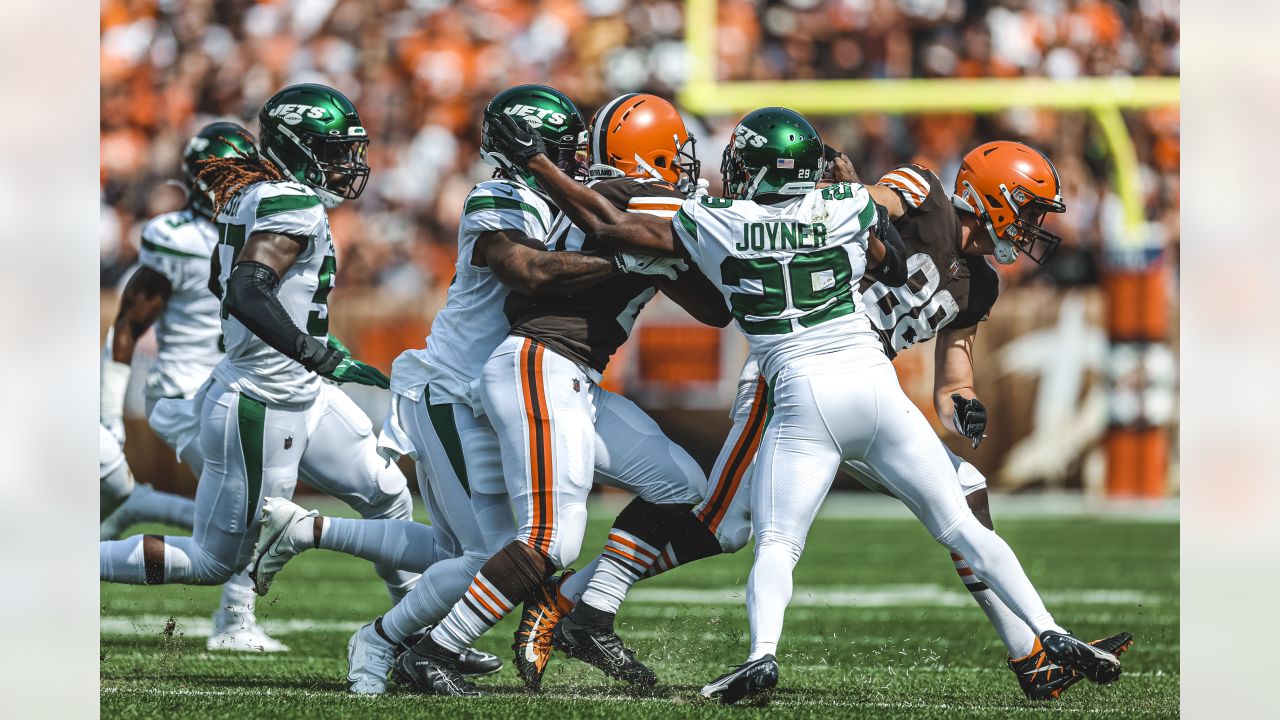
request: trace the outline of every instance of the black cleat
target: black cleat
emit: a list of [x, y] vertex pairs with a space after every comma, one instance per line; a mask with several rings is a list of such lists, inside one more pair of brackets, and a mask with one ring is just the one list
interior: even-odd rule
[[514, 634], [514, 664], [520, 677], [528, 689], [537, 693], [541, 688], [541, 682], [552, 653], [552, 632], [569, 606], [569, 601], [559, 593], [560, 583], [575, 571], [567, 570], [558, 577], [547, 578], [536, 593], [524, 602], [519, 624]]
[[[491, 675], [500, 671], [503, 666], [503, 662], [498, 656], [471, 648], [467, 648], [459, 657], [460, 674], [465, 678], [473, 678]], [[406, 652], [427, 636], [433, 626], [429, 626], [423, 630], [409, 636], [397, 647], [397, 656]]]
[[471, 697], [482, 696], [481, 692], [463, 678], [460, 666], [460, 657], [439, 646], [428, 634], [420, 643], [396, 658], [391, 676], [400, 684], [415, 692], [428, 695]]
[[[1095, 683], [1104, 684], [1112, 682], [1121, 675], [1121, 666], [1115, 654], [1095, 644], [1086, 643], [1069, 634], [1048, 631], [1040, 635], [1040, 643], [1048, 660], [1066, 670], [1076, 672]], [[1127, 648], [1127, 643], [1121, 642], [1122, 647]]]
[[552, 642], [555, 648], [572, 657], [596, 667], [611, 677], [644, 687], [653, 687], [657, 682], [657, 676], [651, 669], [635, 659], [634, 650], [625, 647], [620, 637], [610, 629], [603, 629], [586, 626], [574, 620], [570, 613], [559, 620], [552, 633]]
[[725, 704], [733, 704], [746, 697], [754, 696], [772, 689], [777, 685], [779, 677], [779, 668], [774, 655], [767, 655], [762, 658], [744, 663], [701, 689], [700, 696], [710, 699], [719, 699]]
[[[1084, 678], [1080, 673], [1065, 669], [1049, 660], [1038, 639], [1032, 652], [1026, 656], [1017, 660], [1009, 659], [1008, 666], [1014, 672], [1025, 695], [1031, 700], [1051, 700], [1056, 699], [1069, 688]], [[1125, 651], [1132, 643], [1132, 634], [1125, 632], [1089, 644], [1113, 655], [1118, 655]]]

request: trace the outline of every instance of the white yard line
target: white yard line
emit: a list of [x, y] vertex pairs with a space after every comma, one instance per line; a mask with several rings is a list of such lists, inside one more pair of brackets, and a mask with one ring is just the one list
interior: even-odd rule
[[[796, 587], [791, 603], [792, 608], [853, 608], [857, 609], [899, 607], [932, 608], [971, 607], [974, 601], [964, 589], [930, 584]], [[700, 589], [636, 587], [628, 597], [638, 614], [652, 615], [652, 608], [686, 613], [686, 608], [673, 606], [743, 607], [745, 589], [739, 586]], [[1048, 605], [1142, 606], [1163, 605], [1166, 599], [1153, 594], [1133, 591], [1097, 589], [1042, 593]], [[171, 616], [162, 615], [103, 615], [100, 620], [100, 632], [107, 636], [151, 635], [160, 633]], [[355, 632], [364, 622], [351, 620], [295, 619], [275, 620], [268, 618], [261, 621], [268, 633], [285, 635], [302, 632]], [[206, 637], [213, 631], [210, 617], [174, 617], [177, 622], [175, 631], [189, 637]]]

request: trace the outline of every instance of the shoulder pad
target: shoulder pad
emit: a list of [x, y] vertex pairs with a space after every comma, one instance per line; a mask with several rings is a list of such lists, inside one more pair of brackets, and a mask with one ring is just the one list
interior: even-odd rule
[[161, 214], [148, 221], [141, 230], [141, 249], [145, 252], [152, 252], [181, 258], [208, 259], [208, 247], [197, 223], [203, 222], [194, 218], [187, 210]]

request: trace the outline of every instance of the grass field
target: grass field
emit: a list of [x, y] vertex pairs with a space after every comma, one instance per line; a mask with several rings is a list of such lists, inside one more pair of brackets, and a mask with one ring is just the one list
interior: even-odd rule
[[[589, 667], [556, 654], [540, 695], [526, 694], [509, 663], [513, 618], [509, 618], [477, 643], [509, 662], [499, 675], [479, 681], [493, 695], [479, 700], [444, 700], [398, 692], [372, 699], [345, 694], [345, 645], [352, 631], [387, 608], [385, 590], [366, 562], [323, 551], [306, 553], [279, 575], [270, 595], [259, 602], [258, 618], [293, 650], [275, 655], [207, 653], [204, 646], [217, 588], [101, 586], [101, 708], [103, 718], [194, 716], [205, 718], [296, 717], [550, 717], [554, 718], [641, 717], [1023, 717], [1066, 713], [1126, 718], [1177, 716], [1179, 685], [1178, 525], [1174, 523], [1111, 519], [1034, 518], [1001, 520], [997, 505], [997, 526], [1017, 552], [1060, 623], [1089, 639], [1128, 629], [1136, 635], [1121, 680], [1107, 688], [1080, 683], [1052, 708], [1024, 700], [1004, 662], [1004, 649], [952, 570], [948, 557], [913, 520], [894, 517], [819, 518], [796, 572], [796, 588], [779, 652], [782, 682], [768, 707], [724, 708], [695, 701], [696, 689], [745, 657], [748, 640], [742, 597], [751, 557], [748, 552], [711, 559], [640, 584], [619, 616], [619, 633], [661, 677], [654, 690], [635, 694]], [[610, 513], [594, 512], [585, 548], [600, 548]]]

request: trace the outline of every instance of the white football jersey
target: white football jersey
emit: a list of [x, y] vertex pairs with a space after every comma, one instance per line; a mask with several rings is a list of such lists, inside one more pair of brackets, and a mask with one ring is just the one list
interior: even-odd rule
[[719, 288], [765, 375], [771, 379], [788, 360], [853, 347], [882, 347], [878, 337], [865, 314], [858, 284], [865, 270], [869, 229], [877, 219], [874, 204], [863, 185], [842, 183], [808, 193], [777, 205], [706, 196], [685, 201], [672, 223], [676, 233], [698, 267]]
[[[260, 182], [238, 192], [218, 216], [220, 281], [225, 289], [232, 268], [247, 239], [254, 233], [265, 232], [306, 239], [307, 246], [280, 280], [275, 294], [296, 326], [322, 343], [328, 340], [328, 295], [336, 283], [337, 266], [327, 215], [318, 196], [309, 188], [297, 182]], [[321, 378], [260, 340], [238, 320], [224, 311], [222, 319], [226, 356], [214, 369], [213, 376], [224, 384], [269, 404], [284, 405], [304, 404], [314, 399], [320, 390]]]
[[507, 230], [516, 231], [547, 245], [554, 214], [546, 201], [528, 187], [505, 180], [489, 180], [476, 185], [466, 198], [458, 233], [458, 250], [455, 274], [448, 291], [446, 305], [434, 318], [425, 348], [403, 352], [392, 366], [391, 391], [417, 400], [421, 398], [423, 388], [430, 384], [432, 403], [470, 403], [470, 386], [495, 348], [507, 337], [510, 329], [503, 307], [509, 291], [489, 268], [472, 265], [475, 243], [482, 232]]
[[218, 240], [214, 224], [189, 209], [158, 215], [143, 226], [139, 262], [166, 277], [173, 291], [155, 327], [158, 349], [156, 360], [147, 377], [145, 390], [148, 397], [192, 397], [208, 377], [223, 355], [219, 345], [222, 330], [219, 315], [219, 300], [208, 288], [211, 253]]

